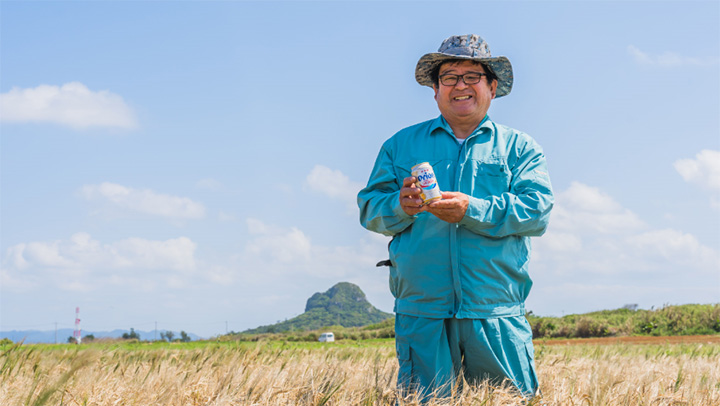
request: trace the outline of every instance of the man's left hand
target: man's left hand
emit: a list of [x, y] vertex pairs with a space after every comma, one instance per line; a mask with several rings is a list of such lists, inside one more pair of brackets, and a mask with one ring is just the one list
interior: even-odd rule
[[440, 219], [449, 223], [457, 223], [462, 220], [467, 210], [469, 203], [469, 198], [466, 194], [459, 192], [442, 192], [442, 200], [438, 200], [426, 205], [425, 210], [431, 213]]

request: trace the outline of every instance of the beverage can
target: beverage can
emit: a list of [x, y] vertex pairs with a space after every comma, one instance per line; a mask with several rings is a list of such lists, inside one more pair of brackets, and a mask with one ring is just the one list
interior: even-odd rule
[[435, 200], [441, 199], [441, 192], [436, 179], [432, 166], [427, 161], [416, 165], [411, 168], [411, 175], [416, 178], [416, 186], [422, 190], [420, 196], [423, 200], [423, 204], [427, 204]]

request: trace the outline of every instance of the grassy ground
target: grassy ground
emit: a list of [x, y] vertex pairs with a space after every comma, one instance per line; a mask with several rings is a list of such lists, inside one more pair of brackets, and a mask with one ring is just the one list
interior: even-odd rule
[[[397, 366], [392, 338], [360, 341], [345, 340], [330, 344], [299, 342], [156, 343], [73, 345], [32, 345], [0, 347], [0, 405], [394, 405], [396, 400], [395, 381]], [[720, 406], [720, 343], [660, 344], [601, 344], [549, 345], [539, 342], [536, 346], [536, 358], [543, 396], [530, 404], [561, 405], [681, 405]], [[448, 405], [517, 405], [519, 400], [507, 389], [480, 386], [471, 388], [453, 398], [429, 403]], [[400, 399], [400, 404], [417, 404], [416, 398]]]

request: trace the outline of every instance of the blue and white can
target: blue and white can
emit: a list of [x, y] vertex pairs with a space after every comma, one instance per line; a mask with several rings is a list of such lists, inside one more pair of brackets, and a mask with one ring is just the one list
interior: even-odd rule
[[424, 162], [411, 167], [411, 175], [416, 178], [416, 186], [422, 190], [420, 196], [422, 199], [424, 205], [428, 204], [433, 201], [438, 200], [442, 198], [440, 189], [437, 182], [432, 166], [428, 162]]

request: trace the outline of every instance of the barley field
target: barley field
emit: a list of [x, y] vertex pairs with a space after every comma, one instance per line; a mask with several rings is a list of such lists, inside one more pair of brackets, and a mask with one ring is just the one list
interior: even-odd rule
[[[333, 343], [243, 342], [219, 343], [100, 343], [80, 346], [64, 345], [9, 345], [0, 347], [0, 405], [294, 405], [396, 405], [419, 405], [416, 398], [397, 399], [395, 384], [397, 366], [392, 339], [358, 341], [344, 340]], [[618, 341], [585, 343], [579, 339], [571, 343], [541, 341], [536, 343], [536, 360], [543, 395], [525, 404], [532, 405], [645, 405], [650, 406], [677, 405], [720, 406], [720, 343], [717, 336], [694, 342], [675, 343], [664, 341], [633, 343]], [[507, 389], [481, 385], [469, 387], [449, 399], [431, 400], [428, 405], [520, 405], [523, 401]]]

